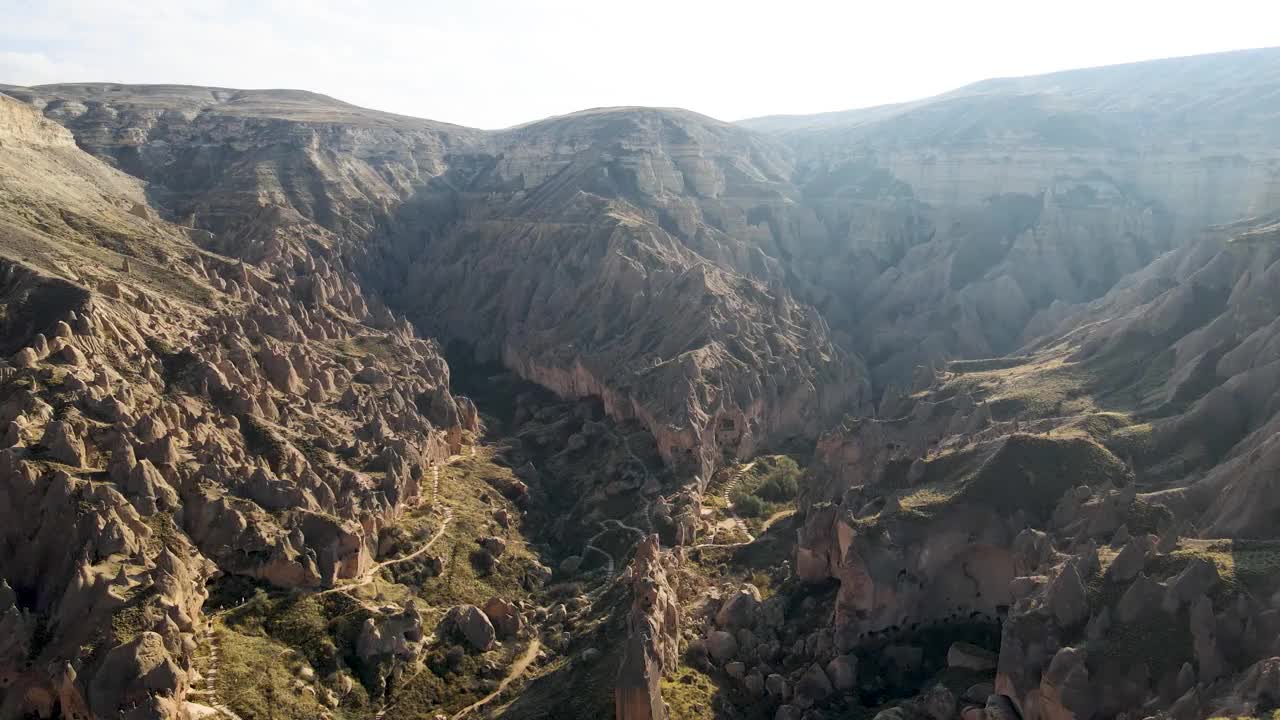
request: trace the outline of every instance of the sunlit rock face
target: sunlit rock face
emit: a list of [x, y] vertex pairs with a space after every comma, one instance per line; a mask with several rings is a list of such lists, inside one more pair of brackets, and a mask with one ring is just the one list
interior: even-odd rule
[[[77, 132], [82, 146], [151, 181], [151, 192], [177, 217], [214, 232], [213, 245], [259, 261], [287, 254], [312, 227], [332, 243], [338, 256], [424, 332], [463, 345], [480, 361], [498, 361], [564, 396], [599, 396], [615, 419], [638, 419], [653, 432], [667, 461], [706, 476], [723, 462], [801, 438], [811, 439], [843, 413], [868, 409], [869, 382], [857, 356], [834, 343], [822, 315], [793, 297], [774, 238], [757, 205], [790, 203], [788, 151], [764, 137], [687, 111], [631, 108], [584, 112], [493, 134], [368, 111], [307, 93], [240, 92], [193, 88], [53, 86], [17, 94]], [[326, 298], [335, 288], [322, 284], [313, 293]]]
[[[400, 521], [436, 496], [439, 471], [481, 427], [478, 407], [454, 395], [442, 345], [465, 365], [496, 363], [566, 399], [559, 410], [512, 390], [523, 425], [512, 478], [474, 493], [488, 505], [492, 490], [533, 507], [554, 487], [573, 510], [551, 513], [548, 536], [569, 599], [544, 609], [507, 594], [455, 604], [444, 634], [466, 644], [435, 659], [460, 663], [549, 624], [548, 651], [617, 638], [604, 681], [619, 717], [658, 718], [666, 712], [662, 678], [689, 666], [722, 669], [733, 692], [786, 719], [894, 701], [883, 717], [1106, 717], [1122, 713], [1249, 714], [1275, 700], [1274, 540], [1278, 369], [1276, 223], [1273, 215], [1200, 236], [1203, 227], [1276, 207], [1280, 53], [1261, 51], [983, 83], [919, 103], [823, 116], [727, 124], [679, 109], [599, 108], [492, 133], [381, 113], [305, 92], [92, 84], [6, 89], [0, 104], [0, 636], [0, 715], [182, 716], [206, 633], [206, 581], [228, 574], [303, 597], [368, 578], [404, 539]], [[793, 451], [807, 467], [794, 507], [754, 521], [752, 542], [702, 541], [733, 518], [734, 463], [770, 451]], [[365, 687], [383, 695], [431, 642], [415, 603], [390, 604], [349, 633]], [[482, 567], [509, 568], [526, 550], [515, 505], [457, 517], [477, 533]], [[985, 674], [961, 695], [927, 681], [948, 665]], [[646, 463], [600, 411], [645, 437]], [[418, 578], [438, 577], [459, 559], [430, 553]], [[1169, 647], [1149, 650], [1151, 619], [1174, 632]], [[586, 538], [629, 535], [615, 556]], [[530, 683], [532, 697], [573, 693], [554, 683]], [[718, 472], [726, 504], [703, 493]], [[556, 574], [539, 565], [524, 578], [533, 586]], [[609, 615], [601, 635], [573, 635]], [[351, 686], [340, 672], [325, 687]]]
[[478, 431], [474, 409], [449, 392], [449, 370], [435, 345], [365, 292], [356, 277], [324, 245], [327, 236], [280, 218], [267, 222], [245, 208], [246, 230], [210, 253], [213, 235], [160, 219], [141, 182], [79, 149], [67, 129], [12, 98], [0, 96], [0, 396], [0, 423], [5, 429], [0, 464], [0, 716], [91, 717], [183, 717], [196, 650], [207, 628], [207, 581], [227, 573], [253, 578], [276, 588], [318, 589], [362, 575], [377, 557], [379, 532], [417, 502], [425, 468], [459, 450], [462, 433]]
[[841, 340], [847, 332], [879, 380], [902, 380], [912, 367], [943, 357], [984, 357], [1010, 352], [1044, 329], [1035, 319], [1058, 312], [1057, 303], [1082, 302], [1100, 296], [1125, 274], [1136, 271], [1163, 252], [1195, 238], [1204, 227], [1266, 212], [1280, 205], [1277, 142], [1275, 89], [1280, 85], [1280, 61], [1275, 50], [1259, 50], [983, 82], [935, 98], [893, 106], [815, 116], [763, 118], [742, 124], [768, 133], [793, 150], [794, 182], [826, 231], [821, 238], [786, 247], [798, 275], [813, 282], [800, 296], [819, 306]]

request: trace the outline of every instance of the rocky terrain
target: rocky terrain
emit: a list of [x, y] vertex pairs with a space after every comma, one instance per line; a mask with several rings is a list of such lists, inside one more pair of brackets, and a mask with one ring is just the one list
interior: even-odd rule
[[818, 306], [835, 330], [850, 332], [878, 379], [902, 383], [913, 366], [960, 357], [988, 357], [1013, 352], [1026, 340], [1046, 332], [1066, 305], [1093, 300], [1164, 252], [1194, 239], [1206, 227], [1270, 211], [1280, 202], [1275, 118], [1280, 71], [1275, 48], [1072, 71], [1035, 77], [989, 80], [914, 103], [814, 116], [763, 118], [741, 123], [771, 134], [794, 152], [795, 184], [826, 230], [819, 238], [791, 249], [792, 261], [816, 287], [800, 295]]
[[1280, 373], [1280, 193], [1275, 116], [1280, 107], [1280, 51], [1260, 50], [985, 82], [915, 103], [819, 116], [762, 118], [732, 125], [676, 108], [600, 108], [492, 132], [382, 113], [307, 92], [89, 84], [0, 89], [0, 718], [621, 718], [921, 719], [1267, 716], [1280, 702], [1276, 451]]
[[[249, 261], [270, 261], [287, 244], [322, 242], [335, 247], [351, 268], [432, 336], [464, 345], [477, 362], [500, 361], [526, 378], [564, 395], [600, 397], [615, 420], [638, 419], [657, 437], [664, 456], [705, 475], [729, 458], [747, 458], [761, 447], [813, 437], [848, 408], [865, 408], [870, 394], [865, 371], [855, 356], [833, 344], [822, 317], [793, 299], [778, 267], [753, 244], [748, 213], [757, 194], [778, 195], [786, 165], [775, 147], [739, 129], [685, 111], [628, 109], [582, 113], [492, 135], [368, 111], [306, 93], [269, 94], [198, 88], [87, 85], [8, 90], [74, 130], [85, 149], [149, 181], [148, 191], [174, 220], [212, 231], [217, 249], [224, 242], [243, 244]], [[297, 223], [294, 236], [263, 238], [262, 224]], [[758, 264], [759, 276], [734, 271]]]
[[960, 617], [999, 619], [1003, 628], [988, 714], [1013, 710], [1021, 717], [1105, 717], [1138, 712], [1189, 718], [1257, 713], [1275, 702], [1264, 681], [1275, 661], [1275, 591], [1274, 489], [1267, 457], [1274, 435], [1274, 362], [1265, 350], [1275, 329], [1267, 277], [1280, 237], [1273, 217], [1221, 228], [1126, 279], [1105, 297], [1072, 313], [1071, 332], [1039, 342], [1026, 355], [997, 360], [954, 362], [887, 416], [850, 423], [820, 441], [806, 523], [800, 532], [796, 573], [808, 582], [840, 581], [833, 603], [836, 631], [873, 634]]

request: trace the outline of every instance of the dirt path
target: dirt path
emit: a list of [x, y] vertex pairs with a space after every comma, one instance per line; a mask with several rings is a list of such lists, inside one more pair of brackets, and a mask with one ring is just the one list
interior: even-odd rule
[[194, 689], [187, 694], [189, 698], [206, 700], [209, 706], [231, 720], [243, 720], [238, 715], [221, 702], [217, 686], [217, 679], [219, 672], [219, 643], [217, 635], [213, 627], [215, 615], [210, 618], [205, 634], [205, 640], [209, 648], [209, 654], [204, 673], [204, 689]]
[[[631, 532], [642, 538], [653, 531], [653, 526], [651, 514], [652, 506], [647, 504], [644, 515], [648, 531], [625, 523], [620, 520], [612, 519], [601, 522], [601, 530], [593, 536], [587, 540], [580, 555], [584, 560], [590, 552], [595, 552], [607, 559], [606, 573], [610, 579], [617, 574], [616, 562], [611, 553], [595, 545], [596, 540], [607, 533], [618, 530]], [[619, 439], [630, 459], [641, 468], [644, 473], [646, 483], [654, 478], [651, 471], [630, 446], [629, 437], [616, 432], [613, 434]]]
[[[760, 536], [766, 534], [771, 527], [777, 523], [795, 515], [796, 510], [792, 508], [773, 513], [762, 525], [759, 536], [753, 536], [748, 532], [746, 532], [747, 541], [728, 543], [719, 543], [713, 542], [693, 545], [690, 549], [712, 549], [741, 547], [752, 544]], [[728, 483], [726, 488], [722, 493], [727, 501], [730, 493], [737, 483], [737, 476]], [[737, 526], [746, 531], [745, 525], [742, 520], [732, 513], [730, 508], [731, 520]], [[740, 470], [739, 475], [749, 470], [755, 463], [750, 463]]]
[[[444, 534], [453, 518], [452, 508], [438, 504], [441, 509], [442, 522], [439, 528], [429, 539], [408, 555], [374, 564], [365, 572], [359, 580], [324, 590], [316, 594], [320, 596], [337, 592], [346, 592], [372, 583], [378, 571], [395, 564], [406, 562], [420, 556], [432, 547]], [[432, 465], [433, 481], [433, 505], [438, 496], [439, 478], [439, 465]]]
[[750, 544], [756, 538], [751, 534], [747, 525], [736, 513], [733, 508], [732, 493], [744, 475], [752, 469], [757, 464], [753, 461], [738, 468], [726, 484], [722, 492], [722, 496], [730, 525], [740, 531], [748, 539], [743, 544]]
[[535, 659], [541, 647], [540, 639], [534, 638], [524, 652], [513, 664], [508, 673], [493, 692], [453, 715], [451, 720], [459, 720], [474, 711], [484, 706], [496, 698], [507, 688], [509, 684], [523, 675]]
[[344, 593], [372, 583], [378, 571], [387, 567], [414, 559], [430, 549], [443, 535], [447, 529], [452, 519], [452, 508], [445, 508], [442, 512], [442, 523], [432, 537], [412, 552], [407, 555], [394, 559], [374, 564], [359, 580], [324, 590], [315, 594], [319, 596], [340, 592]]
[[[441, 501], [440, 490], [440, 463], [433, 463], [431, 467], [432, 476], [431, 493], [432, 505], [440, 511], [441, 525], [431, 537], [407, 555], [373, 564], [358, 580], [318, 592], [317, 596], [344, 592], [367, 609], [377, 612], [377, 608], [350, 594], [352, 590], [372, 583], [380, 570], [393, 565], [413, 560], [429, 550], [446, 532], [453, 518], [453, 509]], [[219, 650], [217, 636], [213, 631], [213, 625], [217, 618], [235, 610], [238, 606], [219, 611], [210, 615], [205, 639], [210, 649], [204, 689], [193, 691], [193, 696], [207, 700], [209, 706], [232, 720], [244, 720], [219, 701], [217, 692], [218, 658]], [[465, 713], [488, 702], [513, 679], [524, 671], [541, 644], [535, 639], [531, 644], [534, 653], [513, 666], [514, 675], [503, 681], [495, 693], [463, 712]], [[444, 464], [451, 464], [466, 457], [476, 457], [476, 446], [472, 445], [466, 455], [454, 455], [447, 459]], [[384, 707], [374, 716], [381, 719], [386, 713], [388, 708]]]
[[775, 524], [780, 521], [788, 518], [796, 514], [796, 510], [793, 508], [774, 513], [763, 523], [760, 534], [763, 535]]

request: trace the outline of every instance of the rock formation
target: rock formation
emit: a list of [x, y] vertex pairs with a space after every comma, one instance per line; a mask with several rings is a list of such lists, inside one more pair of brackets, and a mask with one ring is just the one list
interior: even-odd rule
[[[9, 430], [0, 462], [1, 576], [17, 594], [4, 619], [18, 644], [0, 656], [0, 673], [10, 688], [0, 699], [0, 716], [70, 712], [82, 703], [97, 717], [114, 717], [125, 708], [149, 708], [147, 716], [181, 717], [197, 635], [202, 631], [206, 581], [218, 571], [256, 577], [280, 587], [318, 587], [363, 574], [377, 555], [379, 529], [415, 500], [426, 465], [457, 451], [465, 417], [457, 412], [436, 425], [408, 398], [433, 397], [437, 406], [454, 407], [447, 369], [435, 345], [399, 328], [393, 332], [375, 327], [356, 277], [320, 255], [286, 251], [251, 265], [196, 245], [189, 230], [130, 210], [147, 204], [140, 183], [81, 151], [68, 131], [11, 98], [0, 97], [0, 228], [6, 244], [0, 263], [0, 300], [4, 307], [1, 356], [15, 360], [3, 373], [3, 420]], [[372, 369], [396, 381], [395, 388], [352, 379]], [[334, 342], [383, 347], [379, 355], [354, 356]], [[356, 441], [346, 429], [379, 420], [382, 430]], [[311, 302], [316, 281], [334, 287], [325, 304]], [[319, 391], [304, 399], [305, 381]]]
[[[600, 716], [662, 720], [673, 711], [810, 720], [844, 714], [919, 720], [1258, 714], [1280, 702], [1274, 553], [1280, 455], [1280, 187], [1274, 179], [1280, 51], [1261, 50], [983, 83], [916, 103], [805, 118], [765, 118], [735, 126], [678, 109], [604, 108], [488, 132], [372, 111], [306, 92], [93, 84], [0, 88], [0, 717], [183, 718], [219, 710], [210, 666], [230, 612], [273, 638], [288, 633], [300, 651], [260, 668], [312, 717], [424, 716], [442, 710], [524, 718]], [[757, 456], [786, 452], [806, 467], [789, 477]], [[483, 414], [506, 435], [477, 454]], [[443, 346], [479, 400], [461, 398]]]
[[663, 674], [674, 669], [677, 663], [680, 612], [667, 579], [667, 573], [657, 536], [649, 536], [638, 546], [631, 567], [631, 605], [627, 620], [627, 636], [614, 692], [615, 717], [621, 720], [665, 720], [668, 716], [659, 686]]
[[[811, 288], [795, 293], [819, 306], [836, 333], [850, 332], [875, 375], [900, 382], [916, 365], [959, 357], [989, 357], [1014, 352], [1023, 340], [1040, 334], [1071, 304], [1097, 299], [1128, 273], [1139, 270], [1162, 253], [1196, 238], [1205, 227], [1265, 212], [1280, 205], [1280, 189], [1266, 169], [1276, 161], [1276, 132], [1266, 99], [1280, 82], [1275, 48], [1070, 71], [1035, 77], [987, 80], [926, 100], [841, 113], [748, 120], [741, 125], [767, 133], [793, 150], [796, 184], [825, 232], [785, 245], [798, 276], [810, 279]], [[1210, 93], [1218, 99], [1211, 107], [1197, 101]]]

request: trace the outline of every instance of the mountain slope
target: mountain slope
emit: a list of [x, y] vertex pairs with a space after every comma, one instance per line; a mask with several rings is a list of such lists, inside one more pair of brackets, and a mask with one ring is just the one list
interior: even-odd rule
[[[1043, 718], [1260, 713], [1277, 697], [1274, 444], [1277, 429], [1276, 109], [1280, 52], [1268, 50], [986, 82], [916, 103], [746, 129], [675, 108], [598, 108], [491, 133], [375, 112], [309, 93], [167, 86], [73, 85], [6, 89], [0, 100], [0, 381], [0, 515], [0, 638], [0, 712], [182, 718], [226, 697], [190, 691], [207, 669], [244, 687], [235, 712], [251, 716], [410, 717], [471, 707], [485, 717], [597, 717], [612, 702], [619, 719], [698, 715], [739, 718]], [[454, 394], [441, 344], [481, 409]], [[1203, 233], [1203, 226], [1265, 209], [1264, 216]], [[469, 449], [485, 411], [490, 447]]]
[[435, 345], [417, 338], [403, 320], [379, 329], [375, 312], [352, 275], [319, 254], [289, 256], [292, 271], [269, 276], [257, 268], [199, 247], [210, 235], [156, 219], [139, 182], [79, 150], [68, 131], [15, 100], [0, 95], [0, 286], [3, 330], [0, 416], [5, 428], [0, 456], [0, 599], [1, 716], [117, 717], [184, 717], [197, 654], [205, 640], [207, 583], [226, 572], [289, 588], [316, 588], [360, 577], [380, 554], [380, 531], [421, 500], [419, 485], [427, 467], [460, 450], [464, 431], [477, 431], [474, 408], [449, 393], [449, 372]]
[[[499, 361], [566, 396], [601, 396], [614, 418], [639, 418], [657, 438], [666, 458], [707, 476], [728, 457], [747, 457], [760, 448], [816, 436], [821, 426], [865, 405], [868, 392], [860, 362], [831, 343], [824, 323], [788, 293], [772, 232], [756, 214], [788, 205], [787, 162], [776, 146], [738, 129], [686, 111], [625, 109], [590, 111], [488, 134], [367, 112], [310, 94], [112, 86], [52, 86], [12, 92], [76, 131], [81, 145], [148, 181], [152, 198], [175, 217], [215, 233], [214, 247], [262, 262], [284, 253], [282, 234], [262, 237], [275, 223], [315, 224], [337, 239], [336, 249], [427, 333], [471, 347], [479, 361]], [[680, 312], [680, 302], [719, 309], [699, 316]], [[652, 333], [623, 335], [628, 320], [653, 327]], [[280, 96], [276, 109], [262, 98]]]
[[982, 82], [928, 100], [789, 122], [745, 122], [746, 126], [767, 129], [794, 151], [796, 170], [794, 181], [825, 227], [824, 235], [789, 250], [798, 275], [815, 280], [800, 296], [822, 307], [834, 329], [849, 332], [880, 380], [905, 381], [901, 370], [947, 357], [980, 357], [1009, 352], [1043, 327], [1035, 316], [1054, 312], [1053, 301], [1082, 302], [1104, 294], [1115, 281], [1166, 251], [1194, 239], [1202, 228], [1270, 210], [1280, 204], [1275, 120], [1280, 110], [1280, 50], [1266, 49]]
[[1007, 702], [1024, 717], [1106, 716], [1138, 709], [1196, 717], [1255, 713], [1269, 701], [1255, 679], [1273, 660], [1277, 628], [1271, 624], [1277, 515], [1275, 473], [1280, 363], [1276, 357], [1276, 220], [1273, 216], [1222, 228], [1130, 276], [1104, 298], [1079, 309], [1059, 329], [1012, 358], [954, 362], [882, 418], [850, 422], [821, 441], [797, 556], [797, 570], [808, 583], [839, 580], [832, 630], [838, 634], [888, 633], [902, 642], [920, 642], [902, 630], [970, 618], [1003, 621], [991, 708]]

